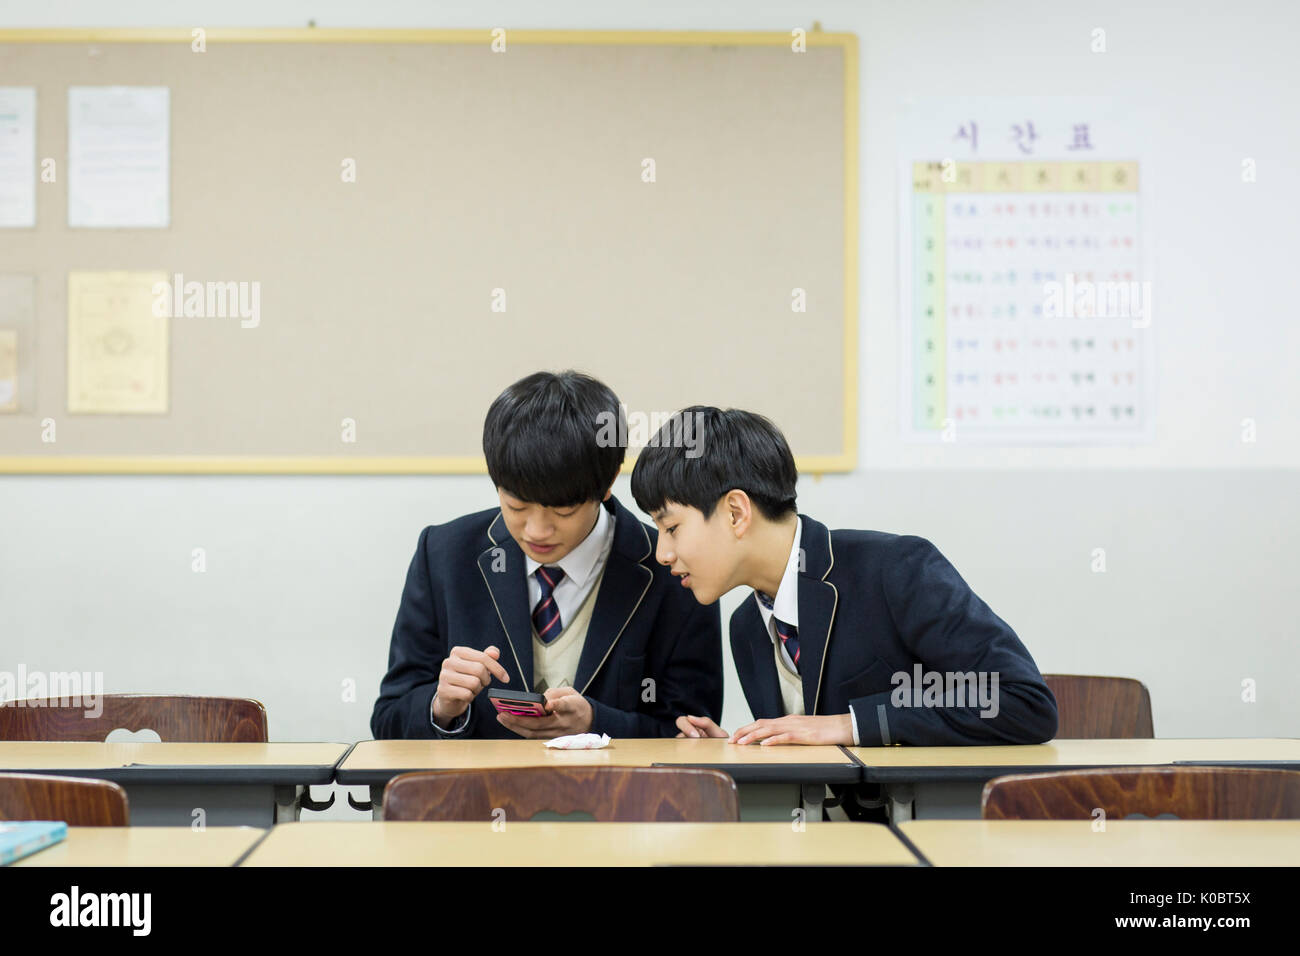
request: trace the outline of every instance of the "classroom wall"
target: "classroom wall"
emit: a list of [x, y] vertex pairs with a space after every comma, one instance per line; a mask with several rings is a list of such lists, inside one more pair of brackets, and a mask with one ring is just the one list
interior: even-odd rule
[[[1294, 600], [1300, 513], [1295, 493], [1300, 465], [1300, 381], [1294, 304], [1275, 295], [1297, 249], [1291, 222], [1278, 211], [1300, 207], [1289, 160], [1300, 153], [1300, 130], [1290, 121], [1300, 66], [1287, 45], [1300, 20], [1291, 4], [979, 3], [623, 3], [244, 2], [178, 3], [0, 4], [0, 26], [299, 26], [313, 18], [319, 26], [758, 29], [787, 30], [820, 19], [825, 29], [855, 31], [861, 42], [861, 202], [860, 467], [854, 474], [802, 478], [799, 507], [834, 527], [864, 527], [930, 537], [989, 604], [1017, 630], [1044, 671], [1130, 675], [1147, 682], [1159, 736], [1296, 736], [1300, 714], [1292, 686], [1300, 665]], [[365, 739], [404, 577], [420, 528], [496, 502], [487, 477], [86, 477], [0, 476], [0, 669], [104, 671], [107, 690], [251, 695], [267, 703], [274, 740]], [[1142, 146], [1144, 220], [1154, 234], [1160, 392], [1157, 440], [1131, 448], [917, 446], [900, 441], [898, 425], [896, 119], [902, 98], [951, 92], [1119, 96], [1147, 114], [1152, 138]], [[728, 655], [726, 727], [749, 719]], [[1088, 54], [1089, 33], [1104, 26], [1112, 53]], [[1258, 159], [1259, 182], [1243, 186], [1238, 169], [1246, 155]], [[1243, 417], [1257, 419], [1258, 442], [1239, 440]], [[190, 570], [194, 548], [206, 549], [206, 573]], [[1240, 699], [1244, 679], [1258, 682], [1255, 703]], [[1105, 573], [1092, 571], [1095, 548], [1105, 548]], [[631, 505], [625, 477], [614, 492]], [[744, 595], [724, 599], [724, 617]]]

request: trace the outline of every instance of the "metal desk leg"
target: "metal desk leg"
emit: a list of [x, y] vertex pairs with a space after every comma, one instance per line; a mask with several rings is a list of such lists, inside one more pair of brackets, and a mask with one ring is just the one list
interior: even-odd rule
[[377, 821], [383, 821], [383, 796], [385, 785], [370, 785], [370, 801], [372, 805], [372, 820]]
[[814, 785], [804, 784], [802, 788], [801, 800], [805, 821], [822, 822], [823, 816], [823, 806], [826, 796], [826, 787], [823, 783]]
[[914, 787], [910, 784], [885, 784], [883, 789], [890, 822], [895, 823], [912, 820], [914, 816]]
[[275, 801], [274, 818], [275, 823], [299, 822], [301, 816], [302, 800], [306, 788], [301, 785], [294, 786], [284, 785], [274, 787], [274, 797]]

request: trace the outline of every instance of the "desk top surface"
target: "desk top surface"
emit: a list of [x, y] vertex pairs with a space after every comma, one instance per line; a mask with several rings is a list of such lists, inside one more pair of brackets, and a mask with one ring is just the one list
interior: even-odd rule
[[13, 866], [64, 866], [87, 867], [110, 866], [231, 866], [266, 833], [263, 829], [248, 827], [208, 827], [200, 831], [187, 827], [70, 827], [64, 840], [17, 861]]
[[1295, 866], [1300, 859], [1300, 820], [1106, 820], [1104, 832], [1094, 830], [1092, 819], [1075, 821], [912, 820], [899, 823], [899, 829], [934, 866]]
[[889, 829], [881, 824], [816, 822], [796, 831], [791, 823], [662, 823], [506, 822], [496, 830], [492, 822], [334, 822], [282, 824], [274, 828], [241, 866], [387, 866], [746, 865], [916, 865], [916, 857]]
[[0, 772], [62, 773], [144, 783], [199, 782], [206, 780], [239, 783], [328, 783], [333, 777], [333, 769], [350, 747], [343, 743], [213, 743], [0, 741]]
[[1300, 766], [1300, 738], [1158, 738], [1140, 739], [1057, 740], [1038, 745], [923, 747], [898, 746], [846, 748], [865, 766], [865, 780], [907, 779], [918, 768], [936, 769], [939, 776], [958, 776], [961, 770], [1068, 767], [1166, 765], [1176, 763], [1210, 763]]
[[488, 769], [559, 766], [699, 766], [723, 769], [743, 781], [848, 783], [860, 780], [860, 769], [846, 752], [837, 746], [785, 746], [733, 745], [724, 739], [631, 738], [614, 740], [605, 749], [568, 751], [548, 748], [539, 740], [384, 740], [359, 742], [339, 767], [338, 780], [347, 783], [379, 783], [403, 771], [442, 769]]

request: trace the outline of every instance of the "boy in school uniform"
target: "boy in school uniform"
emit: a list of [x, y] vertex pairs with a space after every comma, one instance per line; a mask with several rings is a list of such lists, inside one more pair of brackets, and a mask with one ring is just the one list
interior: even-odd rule
[[[610, 493], [627, 449], [606, 439], [624, 412], [616, 395], [600, 381], [571, 371], [530, 375], [510, 386], [492, 403], [484, 423], [483, 448], [501, 506], [423, 529], [410, 567], [391, 639], [389, 662], [370, 721], [374, 738], [547, 738], [590, 731], [617, 737], [673, 736], [680, 712], [720, 717], [722, 698], [720, 611], [714, 603], [697, 604], [654, 559], [657, 533], [624, 508]], [[545, 694], [545, 717], [498, 715], [484, 692], [490, 687]]]
[[[675, 414], [639, 456], [632, 477], [633, 498], [661, 529], [656, 556], [702, 604], [710, 606], [731, 589], [745, 585], [755, 590], [730, 617], [730, 639], [738, 675], [755, 720], [729, 736], [733, 743], [861, 745], [1033, 744], [1053, 739], [1057, 729], [1057, 703], [1020, 638], [970, 588], [935, 546], [922, 537], [861, 530], [833, 530], [796, 510], [796, 466], [785, 438], [770, 421], [750, 412], [695, 406]], [[676, 724], [684, 737], [728, 737], [710, 715], [682, 712]], [[682, 434], [693, 436], [687, 456]]]

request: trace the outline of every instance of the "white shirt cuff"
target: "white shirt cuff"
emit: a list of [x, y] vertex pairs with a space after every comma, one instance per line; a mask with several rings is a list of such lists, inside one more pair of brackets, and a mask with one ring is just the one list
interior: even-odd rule
[[855, 711], [850, 703], [850, 713], [854, 746], [860, 746], [860, 739], [858, 731], [858, 726]]
[[430, 718], [431, 724], [434, 728], [442, 733], [452, 735], [458, 734], [464, 732], [468, 725], [470, 713], [470, 708], [468, 708], [454, 721], [451, 729], [444, 728], [437, 724], [433, 716], [433, 702], [436, 697], [435, 693], [435, 697], [431, 699], [430, 710]]

